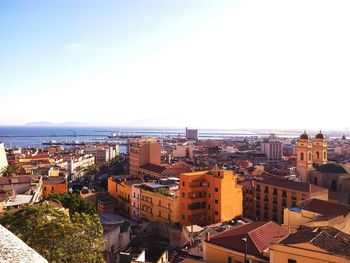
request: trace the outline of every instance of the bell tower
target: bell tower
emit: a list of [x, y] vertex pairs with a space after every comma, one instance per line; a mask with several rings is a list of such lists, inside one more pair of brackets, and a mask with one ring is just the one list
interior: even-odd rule
[[316, 135], [314, 140], [313, 141], [313, 163], [317, 165], [322, 165], [326, 163], [327, 163], [327, 143], [326, 139], [320, 130], [320, 133]]
[[300, 136], [296, 146], [296, 154], [297, 158], [296, 165], [297, 174], [301, 180], [303, 182], [307, 182], [307, 176], [309, 171], [311, 170], [313, 161], [312, 142], [305, 130], [304, 133]]

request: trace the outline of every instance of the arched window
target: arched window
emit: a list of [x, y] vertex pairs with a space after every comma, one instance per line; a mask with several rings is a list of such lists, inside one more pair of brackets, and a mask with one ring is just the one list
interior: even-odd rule
[[309, 153], [309, 161], [313, 160], [312, 159], [312, 155], [313, 154]]
[[328, 158], [327, 157], [326, 151], [324, 151], [324, 159]]
[[300, 160], [303, 161], [304, 159], [304, 153], [302, 151], [300, 154]]
[[316, 155], [316, 159], [320, 159], [320, 154], [317, 150]]

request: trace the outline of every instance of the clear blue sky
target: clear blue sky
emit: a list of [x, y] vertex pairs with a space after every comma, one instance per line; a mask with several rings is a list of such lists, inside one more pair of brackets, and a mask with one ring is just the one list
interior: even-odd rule
[[[58, 1], [0, 0], [0, 125], [23, 124], [34, 121], [50, 121], [54, 122], [77, 121], [92, 124], [150, 126], [190, 126], [214, 128], [257, 127], [270, 128], [341, 128], [350, 125], [346, 123], [348, 104], [345, 94], [349, 95], [349, 45], [350, 8], [347, 1], [332, 2], [320, 1], [207, 1], [203, 0], [149, 1], [78, 1], [64, 0]], [[328, 94], [340, 94], [331, 99]], [[324, 118], [330, 120], [324, 124]]]

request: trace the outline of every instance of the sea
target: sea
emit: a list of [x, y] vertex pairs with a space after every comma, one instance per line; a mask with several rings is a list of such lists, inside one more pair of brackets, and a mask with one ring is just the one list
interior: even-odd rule
[[[145, 128], [123, 127], [80, 127], [52, 126], [0, 126], [0, 141], [4, 142], [6, 148], [22, 147], [43, 147], [43, 142], [51, 141], [55, 141], [59, 142], [64, 141], [94, 142], [103, 141], [110, 141], [107, 137], [112, 135], [131, 136], [142, 136], [171, 137], [181, 137], [185, 136], [185, 128]], [[214, 129], [198, 129], [199, 139], [222, 139], [234, 137], [259, 136], [268, 136], [270, 132], [264, 131], [258, 131], [238, 129], [234, 130]], [[285, 134], [281, 134], [278, 136], [294, 137], [298, 135], [298, 133], [288, 132]]]

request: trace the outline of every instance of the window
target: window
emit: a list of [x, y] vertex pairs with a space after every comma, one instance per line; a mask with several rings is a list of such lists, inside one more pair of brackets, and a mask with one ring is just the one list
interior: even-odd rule
[[182, 215], [182, 219], [185, 220], [186, 216], [184, 215]]
[[218, 192], [218, 188], [215, 188], [215, 192]]
[[277, 204], [277, 197], [274, 197], [273, 199], [273, 203], [276, 204]]
[[268, 213], [266, 212], [264, 212], [264, 219], [268, 219], [269, 217]]
[[159, 200], [159, 206], [161, 206], [161, 200]]
[[216, 198], [215, 200], [215, 204], [218, 204], [218, 200]]
[[317, 150], [316, 155], [316, 159], [320, 159], [320, 154]]
[[45, 185], [44, 190], [45, 192], [47, 190]]
[[183, 191], [182, 193], [182, 197], [184, 198], [185, 197], [185, 193]]
[[54, 187], [52, 185], [51, 190], [54, 191]]
[[208, 204], [208, 210], [210, 210], [210, 204]]
[[228, 256], [228, 258], [227, 263], [233, 263], [232, 257]]
[[331, 189], [332, 191], [336, 191], [337, 189], [337, 181], [336, 180], [332, 180], [331, 185]]
[[183, 180], [182, 182], [182, 186], [185, 186], [185, 182]]
[[312, 159], [312, 155], [313, 154], [309, 153], [309, 161], [313, 160]]
[[218, 211], [215, 211], [215, 215], [218, 215], [219, 214]]
[[211, 196], [209, 192], [208, 194], [208, 198], [212, 197]]
[[317, 185], [317, 178], [315, 176], [314, 180], [314, 184]]
[[304, 153], [302, 153], [304, 152], [300, 153], [300, 161], [303, 161], [304, 159]]
[[269, 190], [267, 186], [265, 186], [265, 190], [264, 191], [265, 193], [269, 193]]
[[288, 263], [297, 263], [297, 261], [293, 259], [288, 259]]

